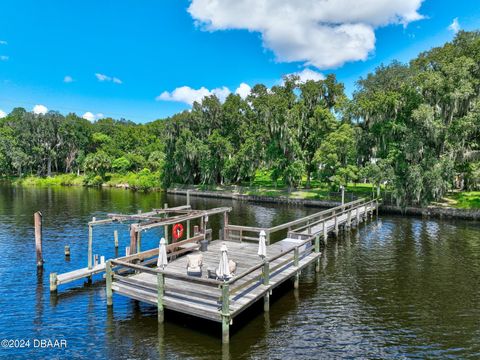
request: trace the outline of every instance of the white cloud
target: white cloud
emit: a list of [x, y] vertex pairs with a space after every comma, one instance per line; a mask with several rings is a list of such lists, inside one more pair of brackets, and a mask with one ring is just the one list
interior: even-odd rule
[[245, 83], [241, 83], [237, 89], [235, 90], [235, 94], [237, 94], [244, 99], [249, 95], [251, 91], [251, 87], [247, 84]]
[[100, 81], [102, 82], [105, 81], [111, 81], [111, 77], [108, 76], [100, 73], [95, 73], [96, 78]]
[[0, 119], [6, 117], [7, 115], [8, 114], [4, 111], [0, 109]]
[[7, 61], [9, 58], [9, 56], [4, 55], [0, 55], [0, 60], [3, 61]]
[[205, 97], [215, 95], [221, 100], [219, 101], [224, 101], [229, 94], [232, 92], [226, 87], [217, 88], [210, 90], [204, 87], [198, 89], [194, 89], [188, 86], [183, 86], [175, 89], [171, 92], [165, 91], [163, 93], [156, 97], [156, 101], [169, 101], [182, 102], [191, 105], [196, 101], [199, 102]]
[[452, 22], [448, 27], [448, 31], [449, 30], [456, 34], [457, 33], [460, 31], [461, 27], [458, 20], [458, 16], [457, 18], [454, 18]]
[[244, 29], [260, 33], [264, 46], [274, 52], [278, 61], [292, 62], [297, 61], [320, 68], [331, 68], [339, 66], [349, 61], [365, 60], [375, 47], [375, 28], [392, 24], [401, 24], [405, 25], [423, 17], [417, 12], [423, 0], [358, 0], [353, 3], [349, 0], [262, 0], [193, 0], [187, 10], [195, 20], [197, 24], [210, 31], [232, 29]]
[[122, 84], [122, 82], [119, 78], [110, 76], [103, 74], [99, 73], [95, 73], [95, 77], [96, 77], [98, 81], [103, 82], [112, 82], [116, 84]]
[[309, 80], [317, 81], [325, 79], [325, 76], [321, 73], [308, 68], [306, 68], [301, 71], [289, 75], [294, 75], [299, 76], [300, 80], [300, 82], [305, 82]]
[[32, 109], [35, 114], [46, 114], [48, 112], [48, 108], [47, 107], [43, 105], [38, 104], [34, 106], [33, 109]]
[[3, 40], [0, 40], [0, 45], [8, 45], [8, 42]]
[[74, 81], [74, 80], [71, 76], [67, 75], [68, 76], [65, 76], [63, 81], [66, 83], [70, 83]]
[[104, 118], [104, 114], [100, 113], [94, 114], [91, 112], [85, 112], [82, 116], [82, 118], [87, 120], [91, 122], [92, 122], [99, 119]]

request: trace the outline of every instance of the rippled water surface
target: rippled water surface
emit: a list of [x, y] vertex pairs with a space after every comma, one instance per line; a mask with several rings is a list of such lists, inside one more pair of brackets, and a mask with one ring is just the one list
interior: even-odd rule
[[[91, 287], [81, 281], [60, 287], [57, 296], [50, 297], [47, 277], [51, 271], [62, 272], [86, 266], [87, 222], [92, 216], [100, 217], [107, 213], [125, 213], [161, 207], [168, 201], [169, 205], [183, 205], [186, 197], [165, 196], [161, 193], [144, 194], [121, 190], [103, 190], [76, 188], [16, 188], [0, 185], [0, 339], [48, 339], [67, 340], [67, 349], [28, 348], [20, 349], [0, 349], [0, 358], [43, 358], [136, 359], [159, 358], [176, 359], [257, 358], [294, 359], [331, 358], [480, 358], [480, 226], [478, 222], [454, 221], [383, 216], [336, 240], [331, 239], [323, 253], [320, 274], [309, 268], [302, 274], [298, 292], [288, 284], [274, 292], [269, 316], [263, 313], [261, 303], [234, 321], [230, 346], [222, 346], [219, 325], [167, 312], [165, 326], [158, 328], [155, 307], [115, 295], [113, 311], [107, 310], [104, 286], [99, 280]], [[224, 200], [191, 198], [194, 208], [232, 206], [231, 223], [255, 226], [271, 226], [315, 212], [319, 209], [233, 202]], [[120, 235], [120, 255], [129, 242], [126, 224], [94, 229], [94, 254], [114, 257], [113, 230], [118, 228]], [[44, 257], [46, 261], [43, 274], [36, 274], [32, 212], [41, 210], [44, 217]], [[163, 230], [152, 230], [141, 237], [144, 249], [156, 246]], [[63, 255], [64, 245], [70, 245], [72, 254], [68, 262]], [[218, 232], [218, 220], [211, 218], [214, 235]]]

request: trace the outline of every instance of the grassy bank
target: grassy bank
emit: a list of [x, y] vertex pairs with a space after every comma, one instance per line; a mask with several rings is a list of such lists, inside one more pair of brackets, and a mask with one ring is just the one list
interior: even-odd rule
[[112, 173], [107, 173], [103, 178], [98, 175], [94, 176], [90, 175], [62, 174], [56, 175], [49, 177], [45, 177], [29, 176], [20, 178], [16, 178], [11, 181], [14, 185], [29, 186], [87, 186], [110, 187], [114, 187], [138, 190], [156, 190], [161, 189], [161, 182], [160, 173], [156, 172], [150, 172], [147, 168], [137, 173], [129, 172], [124, 174]]

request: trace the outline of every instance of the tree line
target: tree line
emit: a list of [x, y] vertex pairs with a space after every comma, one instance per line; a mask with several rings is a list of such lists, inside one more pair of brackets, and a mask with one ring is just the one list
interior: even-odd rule
[[400, 205], [415, 204], [423, 205], [442, 196], [451, 188], [479, 189], [480, 182], [480, 32], [458, 32], [453, 41], [423, 53], [407, 64], [396, 62], [382, 66], [358, 81], [352, 100], [346, 97], [343, 86], [332, 73], [322, 80], [301, 82], [296, 76], [285, 77], [282, 84], [269, 88], [261, 84], [254, 86], [246, 99], [231, 93], [223, 103], [214, 95], [193, 104], [192, 110], [146, 124], [108, 118], [91, 123], [73, 114], [64, 116], [55, 111], [39, 116], [18, 107], [0, 121], [0, 175], [6, 176], [31, 174], [48, 177], [53, 173], [83, 173], [104, 179], [111, 172], [136, 172], [146, 169], [160, 174], [163, 186], [174, 184], [252, 184], [258, 170], [268, 171], [272, 182], [295, 188], [304, 181], [307, 188], [314, 179], [334, 187], [353, 182], [369, 182], [389, 188]]

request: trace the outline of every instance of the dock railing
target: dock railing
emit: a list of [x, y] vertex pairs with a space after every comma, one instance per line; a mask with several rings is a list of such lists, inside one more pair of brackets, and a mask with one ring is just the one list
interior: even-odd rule
[[[237, 225], [227, 225], [225, 231], [227, 240], [239, 241], [240, 242], [245, 241], [258, 242], [260, 232], [264, 231], [266, 234], [267, 245], [270, 243], [271, 234], [283, 230], [287, 230], [289, 234], [292, 231], [297, 232], [301, 230], [307, 230], [309, 234], [314, 226], [331, 219], [335, 219], [346, 212], [350, 218], [352, 210], [356, 210], [357, 214], [354, 214], [358, 223], [359, 209], [363, 207], [367, 209], [373, 208], [378, 209], [379, 203], [379, 199], [373, 199], [371, 200], [363, 198], [344, 204], [289, 222], [269, 228], [252, 227]], [[351, 219], [347, 219], [347, 227], [351, 224]]]

